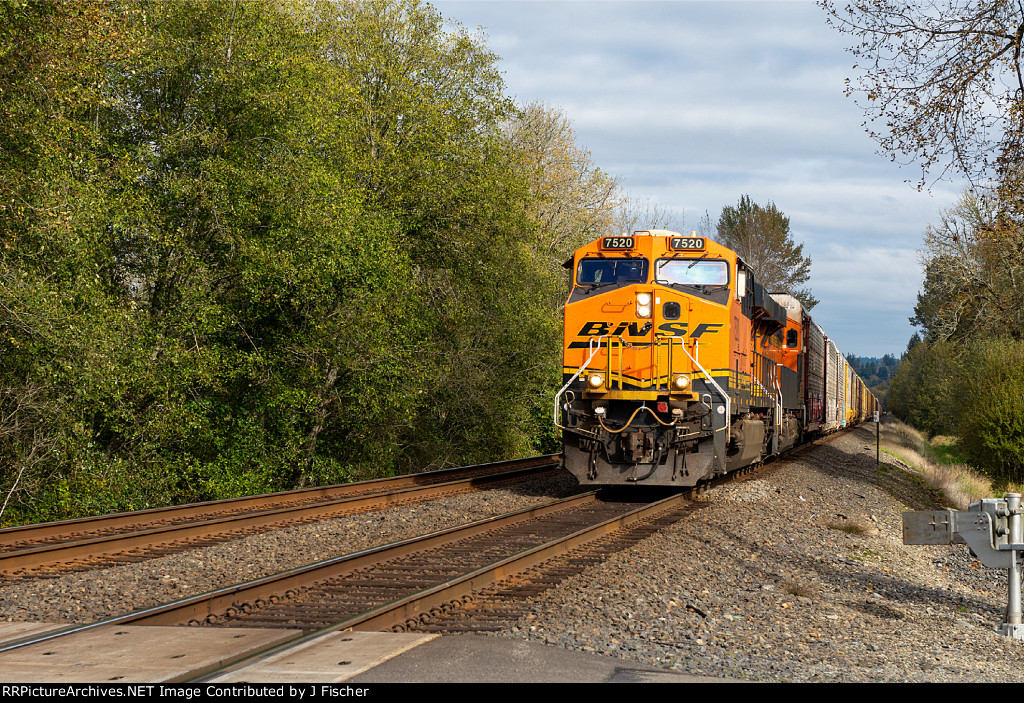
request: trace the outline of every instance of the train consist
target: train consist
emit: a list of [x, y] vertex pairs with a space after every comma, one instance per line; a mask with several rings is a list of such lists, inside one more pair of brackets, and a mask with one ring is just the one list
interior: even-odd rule
[[564, 309], [564, 385], [555, 398], [555, 423], [562, 429], [565, 465], [582, 484], [686, 486], [765, 460], [814, 437], [873, 418], [879, 404], [836, 347], [793, 296], [767, 293], [736, 253], [704, 237], [652, 230], [599, 239], [576, 251], [572, 260], [573, 286]]

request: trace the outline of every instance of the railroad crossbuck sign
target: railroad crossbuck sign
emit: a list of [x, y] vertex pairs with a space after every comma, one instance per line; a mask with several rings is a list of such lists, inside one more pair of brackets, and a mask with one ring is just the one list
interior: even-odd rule
[[1004, 499], [986, 499], [970, 505], [967, 511], [939, 510], [903, 512], [903, 544], [937, 545], [942, 544], [967, 544], [971, 551], [986, 567], [1008, 569], [1008, 605], [1005, 622], [998, 628], [1000, 633], [1012, 638], [1024, 640], [1021, 607], [1021, 553], [1024, 549], [1024, 523], [1022, 519], [1021, 494], [1007, 493]]

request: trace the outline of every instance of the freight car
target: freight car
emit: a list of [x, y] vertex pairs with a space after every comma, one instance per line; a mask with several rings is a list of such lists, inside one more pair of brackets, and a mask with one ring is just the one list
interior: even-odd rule
[[562, 431], [565, 465], [582, 484], [687, 486], [759, 462], [815, 437], [871, 418], [879, 404], [833, 343], [793, 296], [768, 293], [755, 279], [755, 274], [735, 252], [707, 238], [659, 229], [601, 238], [578, 250], [566, 265], [573, 273], [572, 288], [564, 308], [563, 386], [555, 397], [555, 422]]

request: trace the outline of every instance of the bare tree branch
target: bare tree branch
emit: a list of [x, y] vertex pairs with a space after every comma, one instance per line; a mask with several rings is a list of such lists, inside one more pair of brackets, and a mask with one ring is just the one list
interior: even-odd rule
[[933, 0], [879, 0], [853, 2], [842, 7], [826, 0], [820, 3], [828, 14], [828, 24], [856, 41], [848, 50], [857, 60], [853, 67], [860, 74], [847, 81], [847, 94], [856, 97], [868, 116], [864, 126], [880, 147], [880, 151], [894, 159], [902, 155], [919, 162], [922, 169], [921, 188], [936, 169], [940, 179], [953, 168], [976, 184], [993, 177], [1001, 167], [998, 155], [1010, 150], [1016, 152], [1021, 139], [1019, 120], [1014, 118], [1024, 95], [1024, 78], [1019, 57], [1024, 36], [1024, 8], [1018, 0], [952, 0], [944, 4]]

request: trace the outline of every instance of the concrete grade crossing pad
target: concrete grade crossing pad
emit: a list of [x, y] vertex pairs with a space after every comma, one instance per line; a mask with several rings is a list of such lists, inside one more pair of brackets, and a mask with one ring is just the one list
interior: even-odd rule
[[[238, 628], [131, 626], [112, 626], [85, 631], [0, 653], [0, 683], [168, 683], [189, 681], [229, 664], [240, 661], [295, 638], [300, 634], [297, 630]], [[286, 647], [264, 657], [257, 657], [236, 669], [209, 679], [209, 683], [335, 683], [344, 681], [437, 636], [417, 633], [331, 632], [293, 647]], [[67, 626], [39, 623], [0, 623], [0, 647], [32, 635], [41, 635]]]
[[[92, 684], [151, 684], [188, 682], [232, 663], [236, 666], [203, 681], [213, 684], [231, 685], [244, 684], [326, 684], [367, 685], [397, 683], [707, 683], [727, 680], [690, 676], [607, 656], [570, 651], [536, 642], [477, 635], [444, 636], [416, 633], [333, 632], [290, 646], [286, 643], [300, 634], [296, 630], [202, 627], [104, 626], [0, 653], [0, 683], [31, 684], [87, 683]], [[0, 623], [0, 646], [61, 626], [33, 623]]]
[[[295, 637], [299, 633], [291, 630], [124, 626], [108, 626], [80, 632], [0, 653], [0, 681], [7, 683], [163, 683], [186, 681]], [[1, 623], [0, 645], [32, 634], [11, 626], [25, 623]]]
[[57, 630], [64, 626], [56, 625], [48, 623], [26, 622], [2, 622], [0, 625], [0, 648], [4, 645], [25, 637], [36, 636], [40, 636], [48, 632]]
[[433, 634], [369, 632], [332, 632], [250, 663], [241, 668], [207, 680], [211, 683], [339, 683], [368, 670], [438, 636]]

